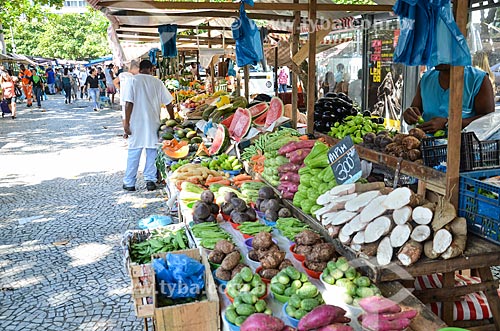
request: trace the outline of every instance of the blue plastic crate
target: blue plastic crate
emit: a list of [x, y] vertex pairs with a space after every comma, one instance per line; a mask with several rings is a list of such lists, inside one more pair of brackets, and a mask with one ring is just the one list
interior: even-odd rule
[[[470, 231], [497, 244], [500, 244], [500, 187], [480, 181], [495, 176], [500, 176], [500, 169], [490, 170], [468, 172], [460, 174], [460, 187], [459, 210], [459, 216], [467, 218], [468, 227]], [[485, 191], [493, 193], [496, 197], [483, 195]]]

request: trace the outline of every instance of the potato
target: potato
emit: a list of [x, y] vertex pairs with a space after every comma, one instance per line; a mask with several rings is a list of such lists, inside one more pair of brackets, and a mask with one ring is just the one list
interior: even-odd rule
[[255, 235], [255, 236], [252, 242], [252, 245], [254, 249], [258, 249], [262, 250], [267, 249], [273, 244], [272, 238], [272, 234], [267, 232], [260, 232]]
[[209, 254], [208, 259], [209, 261], [216, 264], [220, 264], [224, 259], [226, 255], [222, 252], [218, 250], [214, 250]]
[[244, 267], [246, 267], [248, 266], [242, 263], [240, 263], [232, 270], [231, 275], [231, 279], [235, 277], [234, 276], [240, 272]]
[[270, 252], [260, 259], [261, 264], [263, 269], [277, 269], [279, 266], [283, 261], [285, 257], [285, 252], [277, 251], [273, 251], [271, 252]]
[[420, 140], [424, 139], [426, 136], [426, 134], [422, 129], [418, 128], [412, 128], [409, 132], [410, 135], [415, 137]]
[[421, 144], [420, 140], [413, 136], [409, 136], [405, 138], [404, 138], [401, 143], [407, 151], [408, 150], [416, 149], [420, 148], [420, 144]]
[[413, 149], [408, 152], [409, 159], [412, 161], [415, 161], [422, 158], [421, 151], [418, 149]]
[[250, 250], [248, 253], [248, 257], [252, 260], [258, 262], [259, 260], [259, 256], [257, 251], [255, 250]]
[[259, 274], [262, 278], [269, 279], [271, 279], [279, 273], [279, 270], [277, 269], [264, 269], [260, 271]]
[[274, 251], [278, 251], [280, 250], [278, 246], [273, 242], [271, 246], [268, 249], [256, 250], [259, 260], [263, 257], [269, 253], [273, 252]]
[[221, 264], [221, 268], [225, 269], [226, 270], [231, 270], [239, 264], [240, 258], [241, 257], [239, 252], [237, 251], [233, 251], [225, 257]]
[[307, 255], [311, 253], [313, 248], [313, 246], [303, 245], [300, 245], [296, 246], [294, 251], [296, 254], [303, 255]]
[[393, 142], [399, 145], [401, 144], [404, 138], [408, 137], [408, 134], [405, 134], [399, 133], [395, 135], [393, 139]]
[[306, 260], [305, 262], [305, 266], [309, 269], [314, 271], [321, 272], [326, 268], [327, 264], [327, 262], [313, 262]]
[[288, 267], [289, 266], [293, 266], [293, 264], [289, 259], [285, 259], [279, 266], [279, 269], [280, 271]]
[[321, 240], [321, 236], [318, 234], [310, 230], [305, 230], [297, 234], [295, 238], [295, 242], [299, 245], [313, 245]]
[[335, 249], [333, 245], [329, 243], [321, 243], [323, 244], [318, 244], [314, 245], [312, 250], [310, 254], [308, 256], [307, 254], [307, 259], [312, 262], [326, 262], [330, 261], [334, 256], [335, 258]]
[[222, 280], [229, 281], [231, 278], [231, 271], [225, 270], [221, 268], [217, 268], [215, 275], [218, 278]]
[[214, 247], [214, 250], [220, 251], [224, 253], [224, 254], [228, 254], [232, 252], [235, 248], [234, 244], [226, 240], [219, 240]]

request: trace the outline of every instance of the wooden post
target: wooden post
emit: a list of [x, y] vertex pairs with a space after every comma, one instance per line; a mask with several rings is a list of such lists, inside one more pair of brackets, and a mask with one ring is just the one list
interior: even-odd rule
[[245, 98], [246, 98], [248, 102], [250, 102], [249, 95], [249, 78], [250, 80], [249, 73], [249, 66], [247, 65], [245, 66], [244, 67], [244, 82], [245, 94]]
[[279, 89], [278, 80], [278, 44], [275, 48], [274, 55], [274, 82], [275, 96], [278, 96]]
[[309, 42], [308, 71], [308, 78], [307, 101], [307, 133], [313, 133], [314, 129], [314, 105], [316, 97], [316, 28], [317, 0], [309, 0], [309, 31], [308, 38]]
[[[461, 143], [462, 117], [462, 108], [464, 80], [464, 67], [451, 67], [450, 77], [448, 129], [448, 144], [447, 163], [446, 180], [447, 184], [446, 193], [446, 197], [458, 210], [459, 192], [460, 151]], [[455, 19], [458, 26], [464, 35], [466, 35], [466, 29], [468, 10], [468, 0], [459, 0], [454, 2], [456, 9], [456, 15]]]
[[[290, 70], [292, 78], [292, 96], [291, 100], [292, 104], [292, 127], [296, 129], [297, 127], [298, 98], [298, 73], [294, 73]], [[299, 48], [300, 26], [300, 12], [295, 10], [294, 14], [294, 18], [292, 34], [291, 53], [291, 58], [297, 53]], [[294, 0], [294, 3], [299, 3], [299, 0]]]
[[[212, 90], [213, 94], [216, 90], [215, 89], [215, 68], [211, 57], [210, 62], [210, 66], [209, 64], [211, 75], [211, 82]], [[208, 48], [212, 48], [212, 46], [210, 42], [211, 34], [211, 30], [208, 30], [208, 37], [209, 39], [208, 44]], [[209, 23], [206, 24], [209, 25]]]

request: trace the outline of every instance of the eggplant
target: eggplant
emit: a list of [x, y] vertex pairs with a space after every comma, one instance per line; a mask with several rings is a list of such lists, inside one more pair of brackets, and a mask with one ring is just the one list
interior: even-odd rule
[[338, 94], [337, 92], [337, 96], [342, 99], [352, 104], [352, 100], [344, 93], [343, 92], [339, 92]]
[[331, 98], [335, 98], [338, 97], [338, 94], [333, 92], [330, 92], [326, 93], [325, 97]]
[[367, 110], [363, 112], [363, 116], [367, 117], [371, 117], [371, 112]]

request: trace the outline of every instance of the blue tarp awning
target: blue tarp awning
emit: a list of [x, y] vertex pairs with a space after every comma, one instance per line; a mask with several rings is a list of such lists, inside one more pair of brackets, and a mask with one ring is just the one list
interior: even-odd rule
[[88, 61], [90, 62], [84, 65], [86, 67], [87, 67], [100, 63], [108, 61], [112, 61], [113, 59], [112, 55], [111, 55], [109, 56], [108, 56], [92, 60]]

